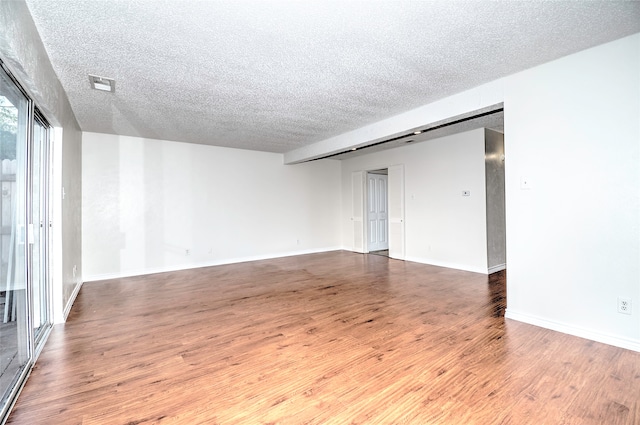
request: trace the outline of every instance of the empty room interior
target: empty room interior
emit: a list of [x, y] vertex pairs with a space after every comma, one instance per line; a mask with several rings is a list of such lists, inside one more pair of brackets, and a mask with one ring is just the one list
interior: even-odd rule
[[0, 0], [0, 308], [0, 424], [640, 424], [640, 1], [394, 1]]

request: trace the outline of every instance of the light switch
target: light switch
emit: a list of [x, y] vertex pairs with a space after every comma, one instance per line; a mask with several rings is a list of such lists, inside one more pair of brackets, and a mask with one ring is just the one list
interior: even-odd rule
[[462, 192], [462, 196], [470, 196], [470, 191], [466, 190]]
[[520, 186], [521, 190], [526, 190], [531, 189], [531, 182], [529, 178], [525, 176], [521, 176], [520, 181]]

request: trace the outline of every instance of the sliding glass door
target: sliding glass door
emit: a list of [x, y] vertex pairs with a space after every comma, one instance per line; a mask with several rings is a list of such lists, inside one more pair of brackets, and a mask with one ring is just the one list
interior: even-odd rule
[[0, 183], [1, 187], [0, 204], [0, 290], [2, 319], [0, 323], [0, 393], [2, 397], [2, 408], [5, 409], [7, 401], [14, 397], [17, 386], [24, 378], [33, 355], [32, 334], [29, 329], [29, 310], [27, 288], [27, 261], [28, 257], [26, 236], [27, 178], [27, 150], [30, 128], [30, 102], [9, 78], [7, 74], [0, 70], [0, 156], [1, 166]]
[[10, 76], [0, 61], [0, 316], [0, 422], [2, 422], [34, 362], [35, 356], [44, 343], [47, 332], [51, 327], [49, 271], [48, 267], [49, 249], [49, 234], [50, 154], [50, 127], [27, 96]]

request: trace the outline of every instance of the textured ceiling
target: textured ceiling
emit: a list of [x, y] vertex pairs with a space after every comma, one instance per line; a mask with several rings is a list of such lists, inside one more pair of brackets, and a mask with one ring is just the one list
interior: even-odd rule
[[[83, 131], [111, 133], [274, 152], [284, 152], [340, 134], [515, 72], [602, 43], [640, 31], [640, 2], [634, 1], [517, 1], [320, 1], [70, 0], [25, 0]], [[115, 94], [90, 90], [88, 73], [116, 79]]]

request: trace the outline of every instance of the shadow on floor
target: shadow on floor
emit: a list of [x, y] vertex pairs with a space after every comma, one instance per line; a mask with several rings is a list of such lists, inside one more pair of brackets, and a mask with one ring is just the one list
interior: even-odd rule
[[387, 249], [388, 250], [370, 251], [369, 254], [370, 254], [382, 256], [388, 257], [389, 255], [389, 250]]

